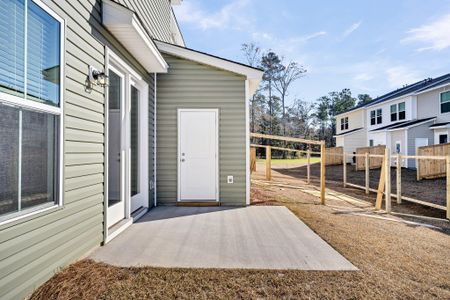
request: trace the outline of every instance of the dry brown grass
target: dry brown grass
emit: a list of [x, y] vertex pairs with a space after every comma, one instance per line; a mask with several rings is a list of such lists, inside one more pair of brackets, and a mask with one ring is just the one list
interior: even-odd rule
[[[174, 269], [144, 267], [140, 268], [119, 268], [84, 260], [70, 266], [56, 275], [34, 293], [30, 299], [118, 299], [179, 298], [183, 299], [202, 298], [228, 299], [233, 298], [270, 298], [335, 299], [450, 299], [450, 236], [440, 231], [418, 226], [414, 226], [339, 212], [331, 206], [319, 206], [316, 197], [296, 190], [271, 186], [253, 186], [252, 197], [255, 202], [286, 205], [317, 233], [361, 270], [356, 272], [283, 271], [263, 270]], [[331, 205], [344, 205], [341, 203], [331, 203]]]

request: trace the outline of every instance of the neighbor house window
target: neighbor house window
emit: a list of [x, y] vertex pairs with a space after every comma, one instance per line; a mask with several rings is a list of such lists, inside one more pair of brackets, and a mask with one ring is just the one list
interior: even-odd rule
[[402, 102], [398, 104], [398, 119], [400, 120], [404, 120], [406, 118], [405, 103], [406, 102]]
[[376, 123], [376, 111], [374, 110], [370, 112], [371, 125], [375, 125]]
[[381, 124], [382, 122], [382, 109], [378, 109], [370, 112], [371, 120], [371, 125]]
[[393, 122], [399, 120], [403, 120], [406, 118], [405, 107], [405, 102], [401, 102], [401, 103], [391, 105], [390, 108], [391, 118], [391, 122]]
[[450, 91], [448, 91], [440, 94], [440, 101], [441, 113], [445, 113], [450, 112]]
[[440, 134], [439, 137], [439, 144], [444, 144], [448, 143], [448, 135], [446, 134]]
[[397, 106], [398, 105], [394, 104], [390, 106], [391, 118], [391, 122], [397, 121]]
[[341, 130], [347, 130], [349, 128], [348, 121], [348, 117], [344, 117], [346, 118], [341, 118]]
[[375, 140], [371, 139], [369, 141], [369, 146], [372, 147], [374, 146], [374, 141]]
[[382, 109], [377, 109], [376, 113], [377, 115], [377, 124], [381, 124], [382, 122]]
[[0, 5], [0, 19], [4, 21], [0, 27], [0, 172], [0, 221], [59, 203], [60, 171], [61, 110], [61, 46], [62, 20], [47, 9], [30, 0], [1, 0]]

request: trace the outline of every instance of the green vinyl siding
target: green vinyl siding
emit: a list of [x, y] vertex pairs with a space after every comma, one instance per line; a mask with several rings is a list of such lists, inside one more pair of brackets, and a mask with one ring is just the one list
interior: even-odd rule
[[[163, 55], [169, 65], [169, 70], [167, 74], [158, 74], [157, 79], [157, 204], [166, 205], [172, 205], [176, 203], [177, 197], [177, 108], [219, 108], [219, 199], [223, 205], [246, 205], [246, 164], [245, 83], [245, 77], [232, 73], [172, 56]], [[227, 184], [227, 175], [234, 175], [234, 184]]]
[[[154, 83], [153, 76], [147, 73], [144, 69], [101, 24], [101, 0], [70, 0], [68, 1], [44, 1], [53, 11], [65, 20], [64, 85], [63, 101], [64, 117], [63, 170], [63, 206], [8, 223], [0, 225], [0, 299], [22, 299], [57, 272], [61, 268], [85, 255], [92, 249], [101, 245], [104, 238], [104, 192], [105, 114], [104, 110], [105, 98], [105, 89], [95, 85], [92, 90], [87, 90], [85, 84], [89, 65], [101, 70], [105, 69], [105, 47], [109, 48], [126, 61], [146, 80], [149, 86], [149, 179], [153, 181], [154, 109]], [[153, 204], [153, 189], [148, 200]]]
[[149, 1], [135, 0], [117, 0], [115, 1], [127, 7], [135, 12], [139, 12], [139, 16], [143, 24], [151, 36], [156, 39], [167, 42], [172, 43], [171, 26], [171, 12], [172, 8], [169, 0], [153, 0]]

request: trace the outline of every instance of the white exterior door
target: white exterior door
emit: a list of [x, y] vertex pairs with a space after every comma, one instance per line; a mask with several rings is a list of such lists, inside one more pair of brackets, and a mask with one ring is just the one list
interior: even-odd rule
[[108, 155], [107, 164], [107, 199], [108, 203], [107, 218], [107, 224], [109, 228], [124, 219], [129, 219], [132, 213], [142, 207], [148, 207], [148, 103], [148, 85], [141, 79], [136, 77], [125, 63], [110, 62], [108, 66], [108, 73], [109, 79], [107, 108], [108, 112], [107, 129], [107, 151]]
[[178, 201], [218, 201], [218, 110], [214, 109], [180, 109], [178, 112]]

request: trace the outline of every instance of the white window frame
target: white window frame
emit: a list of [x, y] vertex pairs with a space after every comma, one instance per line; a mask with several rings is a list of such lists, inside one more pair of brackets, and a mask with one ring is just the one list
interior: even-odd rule
[[[397, 114], [398, 114], [397, 118], [399, 121], [402, 120], [406, 120], [406, 104], [404, 101], [397, 104]], [[404, 112], [405, 114], [404, 118], [400, 119], [400, 112]], [[400, 105], [403, 104], [404, 106], [404, 110], [400, 110]]]
[[[398, 104], [394, 104], [390, 105], [390, 120], [391, 122], [395, 122], [399, 120], [398, 108]], [[392, 108], [394, 107], [395, 108], [395, 112], [392, 112]], [[395, 115], [395, 120], [392, 120], [392, 116]]]
[[[25, 218], [50, 210], [63, 206], [63, 180], [64, 176], [63, 161], [64, 123], [64, 79], [65, 63], [64, 59], [65, 47], [65, 39], [66, 23], [64, 19], [58, 15], [40, 0], [31, 0], [38, 6], [60, 23], [60, 64], [59, 107], [46, 104], [27, 99], [26, 73], [24, 79], [24, 97], [17, 96], [0, 91], [0, 103], [37, 112], [55, 115], [59, 117], [59, 130], [58, 134], [59, 144], [56, 153], [58, 157], [59, 178], [54, 182], [59, 184], [58, 197], [58, 201], [52, 205], [48, 203], [25, 209], [21, 211], [11, 213], [0, 216], [0, 225], [13, 222]], [[25, 25], [24, 65], [27, 65], [27, 29]], [[26, 21], [28, 5], [26, 0], [25, 0], [25, 19]], [[20, 187], [20, 178], [19, 180], [19, 189]], [[27, 71], [25, 66], [24, 72]], [[21, 196], [19, 190], [19, 198]]]
[[348, 130], [349, 126], [348, 117], [344, 117], [342, 118], [341, 119], [341, 131], [344, 130]]
[[[382, 108], [378, 108], [377, 110], [376, 108], [376, 122], [377, 126], [378, 124], [382, 124], [383, 122], [383, 115]], [[380, 116], [381, 120], [380, 122], [378, 122], [378, 119]], [[380, 112], [380, 113], [378, 116], [378, 112]]]
[[438, 144], [441, 144], [440, 141], [441, 136], [446, 136], [447, 138], [447, 142], [443, 144], [445, 144], [449, 142], [448, 139], [448, 133], [441, 133], [439, 134], [438, 135]]
[[[450, 91], [442, 91], [444, 92], [440, 92], [439, 95], [439, 110], [440, 114], [446, 114], [450, 113], [450, 111], [448, 112], [442, 112], [442, 105], [441, 101], [442, 97], [442, 94], [446, 93], [450, 93]], [[448, 102], [443, 102], [445, 103], [450, 102], [450, 101], [446, 101]]]

